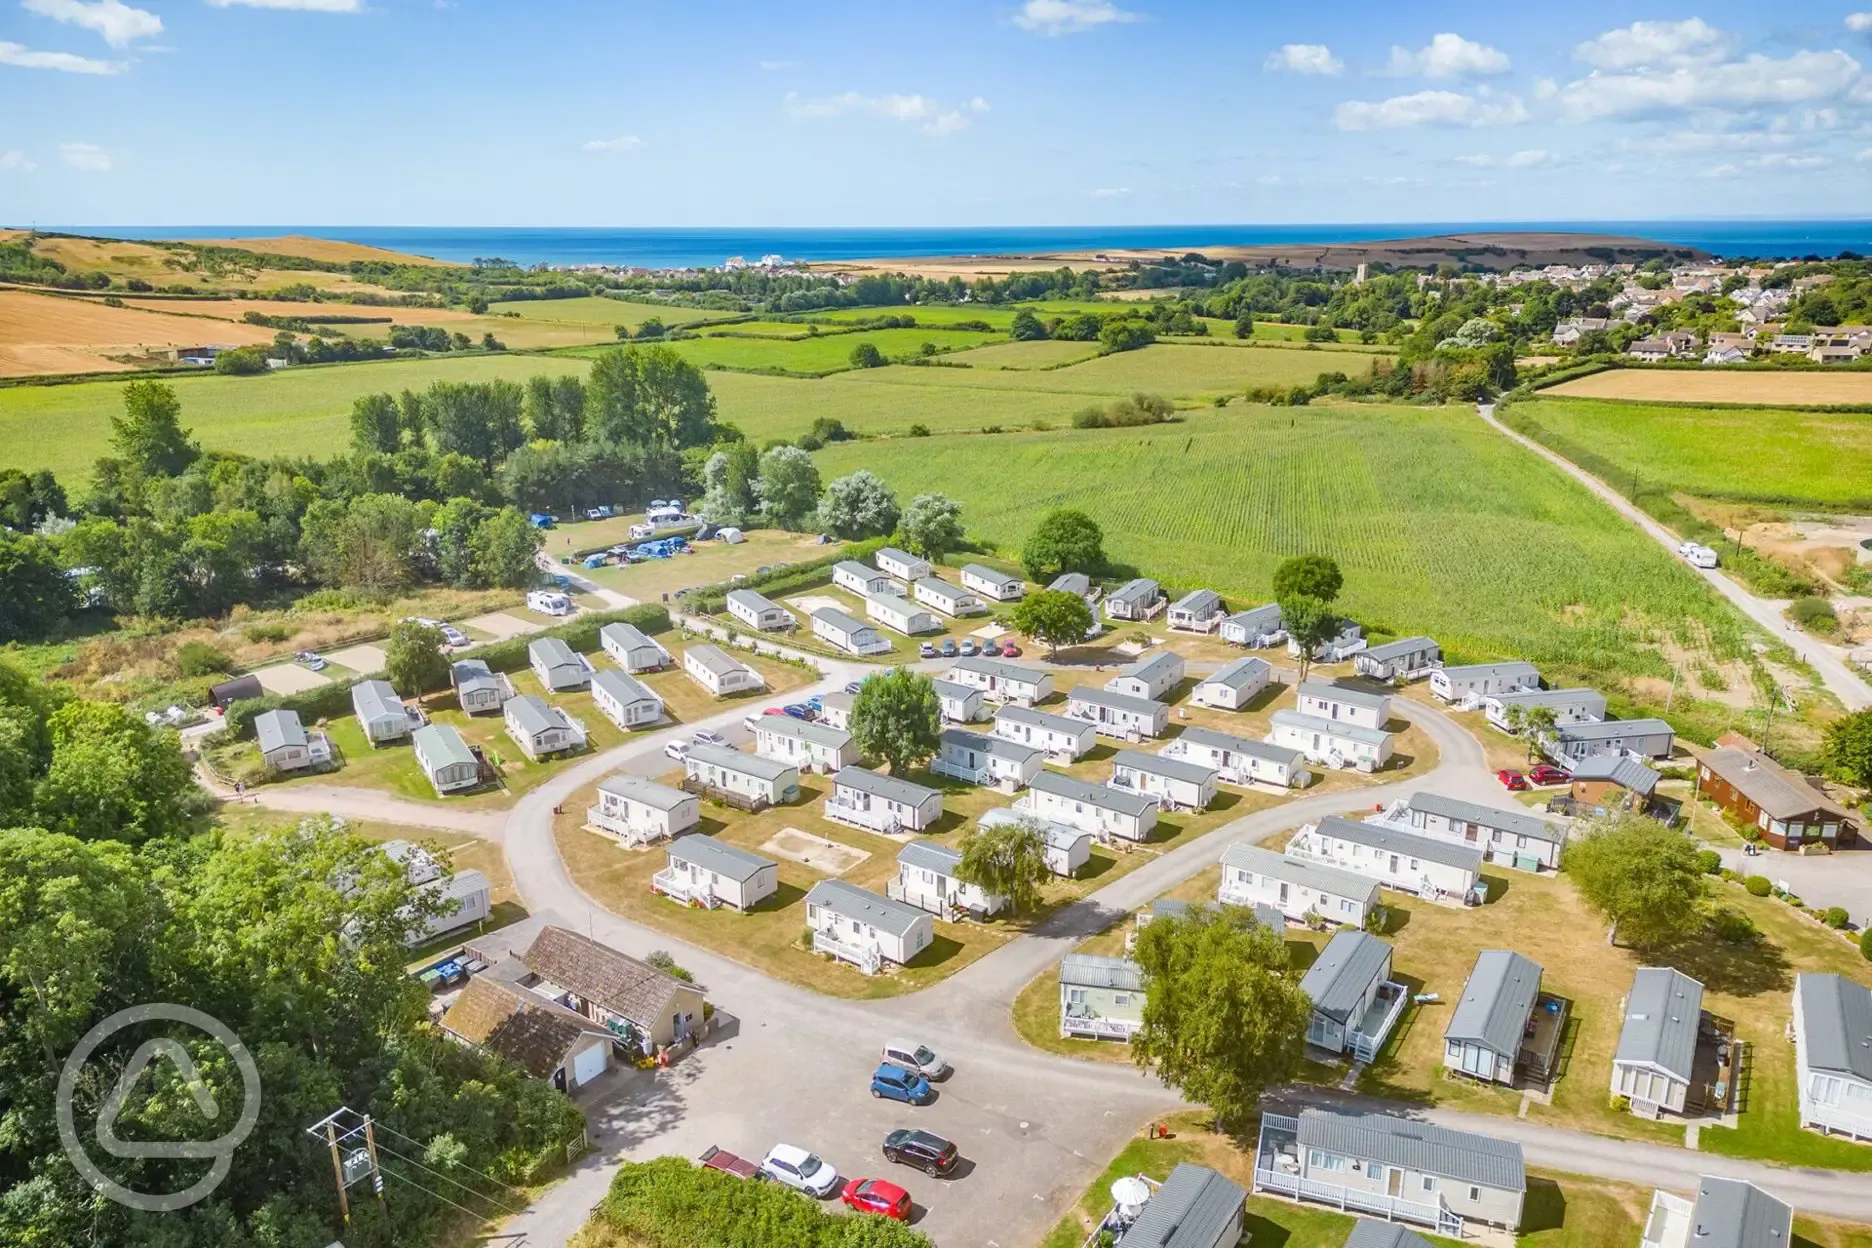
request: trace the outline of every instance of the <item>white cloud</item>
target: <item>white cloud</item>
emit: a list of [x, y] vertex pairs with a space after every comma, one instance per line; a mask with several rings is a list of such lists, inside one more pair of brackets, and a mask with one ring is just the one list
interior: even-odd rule
[[1282, 184], [1284, 180], [1281, 175], [1275, 174], [1258, 175], [1255, 179], [1256, 184], [1266, 186], [1272, 186]]
[[1306, 75], [1337, 76], [1344, 72], [1344, 62], [1334, 55], [1325, 44], [1287, 44], [1266, 56], [1263, 67], [1266, 72], [1287, 72]]
[[1739, 171], [1737, 166], [1732, 163], [1723, 163], [1703, 169], [1697, 176], [1709, 179], [1717, 179], [1735, 176]]
[[857, 113], [877, 116], [896, 121], [919, 123], [924, 132], [937, 136], [953, 134], [968, 128], [973, 115], [984, 114], [991, 110], [988, 102], [980, 96], [973, 97], [964, 107], [947, 108], [931, 98], [916, 94], [891, 93], [879, 96], [868, 96], [851, 90], [835, 96], [818, 98], [801, 97], [797, 92], [787, 92], [782, 105], [790, 115], [802, 118], [828, 118]]
[[1335, 112], [1335, 121], [1340, 129], [1351, 131], [1406, 128], [1424, 125], [1472, 127], [1516, 124], [1528, 120], [1528, 111], [1519, 97], [1479, 87], [1473, 96], [1445, 90], [1428, 90], [1375, 102], [1351, 101], [1340, 104]]
[[242, 7], [261, 9], [343, 13], [361, 12], [363, 7], [363, 0], [205, 0], [212, 7], [221, 8]]
[[1854, 159], [1858, 162], [1872, 162], [1872, 147], [1863, 148]]
[[1026, 0], [1012, 21], [1022, 29], [1049, 37], [1088, 31], [1103, 25], [1136, 22], [1140, 15], [1119, 8], [1107, 0]]
[[1366, 175], [1363, 179], [1367, 184], [1392, 187], [1410, 185], [1417, 185], [1425, 183], [1426, 179], [1420, 176], [1400, 175], [1381, 176], [1377, 175]]
[[1460, 163], [1480, 167], [1519, 168], [1531, 168], [1553, 165], [1561, 162], [1561, 158], [1554, 152], [1543, 149], [1524, 149], [1501, 156], [1490, 154], [1477, 154], [1461, 155], [1454, 158]]
[[785, 60], [763, 60], [757, 63], [760, 70], [767, 72], [773, 72], [797, 68], [798, 62]]
[[1652, 115], [1696, 108], [1728, 109], [1805, 103], [1839, 97], [1861, 84], [1861, 67], [1853, 57], [1838, 49], [1824, 52], [1802, 51], [1780, 60], [1756, 54], [1739, 61], [1624, 73], [1594, 73], [1562, 87], [1557, 97], [1563, 119], [1578, 122], [1628, 116]]
[[109, 75], [121, 72], [125, 67], [123, 63], [95, 59], [62, 52], [35, 51], [15, 42], [0, 41], [0, 64], [29, 69], [49, 69], [63, 72], [96, 75]]
[[1131, 187], [1119, 187], [1117, 188], [1100, 188], [1089, 191], [1089, 196], [1096, 199], [1106, 199], [1123, 197], [1131, 194]]
[[17, 149], [0, 150], [0, 171], [7, 171], [30, 172], [37, 168], [27, 155], [24, 151]]
[[1619, 70], [1647, 67], [1659, 68], [1709, 63], [1727, 58], [1735, 43], [1734, 37], [1699, 18], [1695, 17], [1680, 21], [1637, 21], [1626, 27], [1606, 32], [1595, 39], [1576, 45], [1574, 58], [1606, 70]]
[[1427, 46], [1415, 52], [1393, 45], [1387, 71], [1396, 75], [1436, 78], [1459, 78], [1505, 73], [1510, 69], [1509, 57], [1498, 49], [1446, 32], [1436, 34]]
[[1759, 168], [1794, 169], [1807, 169], [1824, 167], [1832, 162], [1824, 155], [1800, 155], [1783, 152], [1770, 152], [1750, 159], [1747, 163], [1752, 167]]
[[1844, 21], [1847, 29], [1855, 33], [1872, 33], [1872, 12], [1856, 12], [1847, 15]]
[[597, 152], [626, 152], [641, 149], [646, 145], [645, 140], [635, 135], [623, 135], [612, 138], [588, 140], [582, 145], [583, 150]]
[[63, 142], [59, 148], [61, 160], [69, 167], [83, 172], [108, 172], [114, 165], [114, 153], [96, 144], [85, 142]]
[[113, 48], [127, 47], [136, 40], [160, 34], [164, 29], [160, 18], [145, 10], [128, 6], [118, 0], [23, 0], [23, 7], [29, 12], [98, 33]]

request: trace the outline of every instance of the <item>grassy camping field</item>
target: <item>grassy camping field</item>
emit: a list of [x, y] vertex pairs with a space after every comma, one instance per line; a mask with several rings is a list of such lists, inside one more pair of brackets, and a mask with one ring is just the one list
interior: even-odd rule
[[[1564, 443], [1587, 448], [1628, 474], [1637, 474], [1645, 484], [1712, 499], [1872, 510], [1872, 475], [1865, 467], [1872, 456], [1872, 413], [1831, 413], [1759, 407], [1719, 408], [1609, 401], [1602, 399], [1542, 397], [1508, 407], [1504, 414], [1521, 431], [1565, 451]], [[1686, 383], [1704, 380], [1708, 374], [1672, 373]], [[1698, 396], [1684, 390], [1686, 400]]]
[[586, 296], [572, 299], [499, 301], [490, 305], [490, 313], [498, 315], [513, 314], [523, 319], [574, 322], [609, 326], [626, 325], [634, 328], [650, 318], [660, 319], [665, 325], [688, 325], [731, 317], [736, 314], [652, 303], [632, 302], [600, 296]]
[[1373, 628], [1434, 634], [1452, 658], [1522, 657], [1545, 664], [1599, 671], [1664, 670], [1661, 660], [1640, 656], [1669, 629], [1729, 652], [1742, 644], [1741, 625], [1700, 581], [1561, 473], [1494, 435], [1465, 410], [1318, 404], [1300, 409], [1230, 408], [1157, 427], [907, 440], [827, 447], [818, 457], [828, 477], [866, 466], [906, 494], [941, 489], [961, 499], [973, 534], [994, 548], [1017, 549], [1043, 511], [1079, 505], [1105, 520], [1107, 555], [1176, 585], [1205, 585], [1242, 599], [1264, 594], [1279, 559], [1314, 550], [1335, 556], [1346, 572], [1344, 608]]

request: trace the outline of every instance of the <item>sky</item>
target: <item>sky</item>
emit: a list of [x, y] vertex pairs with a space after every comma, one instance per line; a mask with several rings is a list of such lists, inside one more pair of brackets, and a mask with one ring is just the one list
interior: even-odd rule
[[668, 2], [553, 0], [0, 0], [0, 222], [8, 225], [923, 226], [1711, 219], [1866, 214], [1872, 202], [1872, 0], [1643, 8], [1627, 3], [1516, 4], [1123, 0]]

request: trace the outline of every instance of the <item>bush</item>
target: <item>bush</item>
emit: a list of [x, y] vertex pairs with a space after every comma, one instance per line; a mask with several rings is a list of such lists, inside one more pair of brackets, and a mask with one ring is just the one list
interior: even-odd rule
[[648, 965], [682, 982], [693, 984], [695, 979], [690, 972], [675, 962], [673, 955], [666, 950], [659, 949], [651, 952], [645, 960]]
[[1772, 883], [1767, 877], [1758, 875], [1750, 875], [1744, 882], [1744, 887], [1749, 894], [1755, 897], [1761, 898], [1769, 896], [1772, 891]]
[[693, 1248], [702, 1244], [724, 1248], [831, 1248], [861, 1244], [868, 1248], [929, 1248], [930, 1239], [904, 1224], [878, 1217], [848, 1217], [830, 1212], [807, 1195], [773, 1182], [748, 1182], [718, 1171], [703, 1169], [681, 1157], [665, 1157], [645, 1163], [626, 1163], [619, 1169], [596, 1216], [623, 1233], [626, 1242], [640, 1242], [647, 1248]]
[[1723, 869], [1720, 854], [1713, 850], [1706, 849], [1698, 852], [1697, 861], [1699, 866], [1705, 874], [1715, 875]]
[[242, 347], [231, 350], [222, 351], [215, 357], [214, 370], [218, 375], [253, 375], [268, 372], [265, 356], [259, 347]]
[[1333, 343], [1338, 341], [1337, 331], [1332, 327], [1325, 325], [1314, 325], [1308, 327], [1303, 334], [1303, 340], [1308, 343]]
[[907, 435], [911, 437], [921, 437], [925, 438], [931, 436], [931, 432], [927, 425], [920, 423], [914, 423], [908, 428]]
[[1816, 633], [1831, 634], [1838, 630], [1839, 620], [1829, 600], [1817, 597], [1800, 597], [1795, 599], [1788, 609], [1789, 616], [1798, 624]]
[[1828, 927], [1838, 930], [1843, 930], [1849, 925], [1850, 919], [1849, 913], [1844, 907], [1832, 906], [1827, 909], [1822, 917], [1823, 921]]
[[1859, 940], [1859, 947], [1862, 955], [1868, 962], [1872, 962], [1872, 925], [1861, 932]]
[[853, 368], [875, 368], [884, 366], [889, 362], [876, 345], [869, 342], [862, 342], [854, 346], [849, 355], [849, 362]]
[[229, 656], [213, 645], [200, 641], [187, 641], [177, 648], [174, 659], [177, 670], [182, 677], [199, 677], [231, 671], [232, 665]]
[[1719, 908], [1711, 915], [1710, 928], [1715, 938], [1724, 943], [1735, 945], [1753, 944], [1759, 937], [1759, 929], [1748, 916], [1729, 908]]

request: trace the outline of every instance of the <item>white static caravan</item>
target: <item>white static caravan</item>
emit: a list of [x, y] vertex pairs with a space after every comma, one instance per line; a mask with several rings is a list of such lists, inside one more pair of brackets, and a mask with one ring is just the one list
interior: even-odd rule
[[352, 706], [366, 740], [374, 746], [388, 742], [401, 740], [409, 735], [413, 727], [410, 713], [389, 682], [382, 680], [363, 680], [351, 688]]
[[925, 831], [943, 815], [942, 793], [937, 790], [855, 766], [847, 766], [838, 771], [825, 803], [825, 815], [828, 819], [888, 835]]
[[1517, 1064], [1539, 995], [1543, 968], [1532, 960], [1509, 950], [1485, 949], [1480, 952], [1446, 1026], [1443, 1065], [1450, 1070], [1493, 1083], [1513, 1085]]
[[624, 672], [634, 674], [639, 672], [659, 670], [671, 662], [671, 656], [665, 648], [633, 625], [619, 622], [605, 625], [600, 631], [600, 641], [603, 649]]
[[1162, 736], [1169, 723], [1169, 707], [1153, 700], [1082, 686], [1068, 694], [1067, 715], [1092, 723], [1099, 734], [1124, 740]]
[[757, 754], [794, 765], [804, 771], [833, 772], [859, 761], [859, 751], [849, 732], [822, 723], [800, 720], [784, 715], [764, 715], [759, 717], [754, 732]]
[[762, 689], [765, 682], [758, 672], [734, 659], [716, 645], [698, 642], [689, 646], [684, 652], [683, 663], [685, 673], [717, 698]]
[[1181, 656], [1172, 651], [1164, 651], [1136, 661], [1121, 668], [1103, 687], [1108, 691], [1128, 695], [1135, 698], [1161, 700], [1184, 679], [1185, 665]]
[[940, 734], [940, 752], [929, 766], [933, 772], [978, 785], [1003, 785], [1018, 789], [1024, 787], [1041, 769], [1045, 760], [1045, 751], [1000, 737], [957, 728], [948, 728]]
[[954, 920], [963, 911], [982, 917], [992, 916], [1006, 906], [1006, 898], [957, 879], [957, 872], [962, 856], [959, 850], [928, 840], [915, 840], [904, 846], [897, 857], [898, 875], [886, 889], [892, 899], [905, 902], [945, 920]]
[[1803, 972], [1796, 974], [1792, 1019], [1796, 1049], [1800, 1125], [1829, 1133], [1838, 1132], [1859, 1140], [1872, 1140], [1872, 1048], [1867, 1045], [1872, 1029], [1872, 989], [1838, 974]]
[[1611, 1096], [1628, 1098], [1632, 1113], [1656, 1120], [1662, 1110], [1681, 1115], [1687, 1110], [1702, 1025], [1703, 984], [1673, 968], [1641, 967], [1636, 971], [1624, 1005], [1624, 1017], [1613, 1060], [1610, 1087]]
[[898, 548], [887, 546], [878, 550], [874, 556], [877, 567], [896, 579], [907, 584], [929, 577], [931, 573], [931, 566], [928, 561], [910, 554]]
[[[1363, 626], [1351, 620], [1340, 620], [1341, 628], [1338, 634], [1315, 645], [1311, 656], [1317, 662], [1336, 662], [1341, 661], [1366, 648], [1367, 643], [1364, 637]], [[1296, 640], [1289, 635], [1286, 640], [1286, 648], [1289, 655], [1297, 657], [1301, 654], [1301, 648]]]
[[587, 824], [609, 834], [628, 847], [679, 836], [699, 823], [699, 799], [696, 795], [639, 776], [617, 773], [600, 782], [596, 791], [597, 802], [587, 809]]
[[1146, 578], [1136, 578], [1105, 596], [1103, 607], [1106, 620], [1118, 622], [1139, 622], [1151, 619], [1163, 608], [1164, 598], [1160, 585], [1156, 581]]
[[849, 718], [855, 695], [838, 690], [821, 695], [821, 714], [820, 721], [832, 727], [849, 730]]
[[960, 581], [964, 587], [993, 600], [1002, 602], [1020, 600], [1025, 594], [1025, 584], [1019, 576], [1001, 571], [978, 563], [969, 563], [960, 568]]
[[1093, 835], [1084, 829], [1042, 818], [1033, 811], [1014, 808], [995, 808], [983, 813], [977, 821], [981, 828], [988, 829], [1010, 823], [1024, 821], [1041, 826], [1046, 840], [1045, 858], [1049, 869], [1056, 876], [1071, 877], [1089, 860]]
[[451, 792], [474, 787], [479, 781], [479, 762], [452, 724], [431, 724], [415, 730], [411, 736], [416, 759], [439, 796]]
[[652, 878], [652, 889], [670, 898], [711, 908], [722, 904], [744, 913], [777, 891], [777, 862], [708, 836], [697, 834], [676, 838], [667, 848], [667, 865]]
[[272, 770], [282, 772], [304, 769], [313, 763], [311, 741], [297, 712], [290, 709], [277, 709], [264, 712], [256, 717], [253, 724], [258, 749], [266, 766]]
[[1243, 710], [1270, 683], [1273, 669], [1264, 659], [1244, 656], [1196, 683], [1190, 700], [1197, 705], [1232, 711]]
[[888, 573], [874, 569], [854, 560], [844, 560], [834, 565], [832, 572], [832, 581], [837, 586], [862, 597], [871, 594], [901, 594], [901, 589]]
[[865, 973], [876, 973], [885, 960], [902, 966], [931, 944], [933, 937], [932, 918], [927, 912], [836, 879], [824, 879], [814, 885], [805, 898], [808, 926], [814, 933], [814, 950], [850, 963]]
[[1096, 728], [1085, 720], [1052, 714], [1022, 706], [1005, 705], [996, 712], [993, 729], [998, 736], [1044, 750], [1052, 761], [1070, 763], [1090, 752], [1096, 746]]
[[1050, 697], [1055, 689], [1051, 672], [989, 657], [965, 657], [956, 661], [947, 674], [952, 681], [978, 689], [986, 701], [1031, 705]]
[[945, 722], [958, 723], [974, 722], [982, 717], [983, 703], [980, 691], [965, 685], [941, 678], [932, 678], [932, 687], [938, 698], [941, 717]]
[[1300, 714], [1370, 729], [1383, 729], [1391, 716], [1391, 698], [1388, 694], [1363, 689], [1335, 682], [1304, 681], [1297, 687], [1295, 708]]
[[1294, 749], [1195, 726], [1188, 726], [1159, 751], [1160, 755], [1196, 763], [1214, 770], [1221, 781], [1238, 785], [1261, 783], [1286, 788], [1303, 787], [1310, 779], [1303, 753]]
[[451, 666], [451, 676], [460, 710], [469, 714], [496, 712], [512, 694], [511, 683], [504, 674], [493, 673], [485, 661], [477, 659], [456, 660]]
[[695, 744], [690, 746], [684, 760], [687, 787], [716, 791], [754, 805], [757, 809], [794, 800], [799, 797], [799, 773], [796, 767], [767, 757], [742, 752], [729, 747]]
[[1080, 597], [1087, 603], [1088, 607], [1095, 607], [1103, 591], [1091, 582], [1090, 576], [1075, 571], [1059, 574], [1048, 586], [1049, 591], [1071, 593]]
[[933, 613], [918, 606], [909, 599], [893, 593], [865, 595], [866, 616], [906, 636], [942, 631], [943, 626]]
[[1220, 596], [1210, 589], [1196, 589], [1168, 606], [1165, 625], [1172, 630], [1195, 632], [1205, 634], [1215, 631], [1223, 618], [1225, 606]]
[[1443, 701], [1460, 703], [1500, 694], [1540, 689], [1541, 674], [1533, 664], [1521, 660], [1497, 663], [1438, 668], [1430, 674], [1429, 689], [1433, 695]]
[[1350, 766], [1370, 770], [1382, 768], [1392, 756], [1393, 735], [1383, 731], [1284, 710], [1273, 712], [1269, 740], [1276, 745], [1300, 751], [1308, 761], [1338, 767]]
[[787, 630], [796, 626], [797, 621], [792, 612], [753, 590], [735, 589], [726, 594], [726, 606], [729, 613], [748, 627], [761, 631]]
[[1249, 648], [1259, 648], [1275, 644], [1285, 638], [1284, 620], [1280, 606], [1276, 602], [1238, 612], [1223, 618], [1219, 628], [1219, 636], [1224, 642]]
[[1469, 846], [1483, 853], [1491, 863], [1534, 871], [1557, 868], [1568, 833], [1567, 827], [1540, 818], [1527, 809], [1504, 810], [1422, 791], [1403, 803], [1395, 804], [1382, 821], [1434, 839]]
[[591, 689], [594, 705], [621, 728], [632, 729], [645, 727], [661, 722], [664, 712], [664, 705], [660, 697], [635, 678], [620, 671], [606, 669], [593, 675]]
[[509, 700], [502, 709], [507, 735], [532, 759], [537, 760], [548, 755], [579, 750], [586, 745], [587, 738], [584, 726], [561, 709], [534, 695], [521, 695]]
[[1673, 750], [1674, 732], [1666, 720], [1655, 718], [1635, 719], [1571, 725], [1559, 728], [1544, 739], [1542, 750], [1561, 766], [1569, 766], [1594, 754], [1605, 752], [1620, 752], [1656, 759], [1668, 758]]
[[1607, 714], [1607, 701], [1604, 695], [1593, 689], [1577, 688], [1555, 690], [1531, 690], [1486, 696], [1483, 701], [1485, 717], [1491, 725], [1503, 731], [1512, 731], [1511, 714], [1517, 708], [1524, 713], [1537, 707], [1552, 709], [1557, 726], [1600, 722]]
[[1016, 809], [1083, 830], [1102, 840], [1112, 838], [1138, 842], [1146, 841], [1156, 824], [1159, 806], [1156, 800], [1142, 795], [1092, 783], [1044, 769], [1031, 778], [1029, 789], [1016, 804]]
[[985, 613], [988, 608], [981, 596], [967, 588], [951, 584], [934, 577], [926, 577], [914, 583], [911, 588], [915, 601], [951, 617], [971, 616]]
[[1287, 857], [1253, 845], [1238, 842], [1224, 851], [1218, 899], [1222, 904], [1249, 907], [1268, 904], [1293, 921], [1304, 921], [1309, 912], [1331, 922], [1361, 929], [1378, 900], [1379, 886], [1373, 879], [1335, 867]]
[[562, 639], [554, 636], [533, 639], [528, 645], [529, 665], [547, 693], [582, 689], [588, 686], [594, 669], [590, 661], [574, 650]]
[[892, 649], [891, 643], [882, 637], [875, 628], [839, 608], [823, 607], [811, 613], [812, 631], [816, 637], [837, 648], [856, 655], [865, 656], [887, 653]]
[[1111, 786], [1157, 799], [1164, 809], [1204, 810], [1215, 799], [1217, 774], [1214, 770], [1194, 762], [1125, 749], [1114, 756]]
[[1370, 877], [1384, 886], [1432, 900], [1450, 896], [1466, 900], [1474, 888], [1483, 862], [1481, 853], [1472, 848], [1425, 837], [1377, 823], [1359, 822], [1329, 815], [1314, 824], [1303, 826], [1284, 851], [1289, 857], [1310, 859]]
[[1353, 655], [1354, 671], [1369, 679], [1385, 681], [1418, 679], [1428, 675], [1441, 663], [1441, 648], [1433, 639], [1423, 636], [1413, 636], [1365, 649]]

